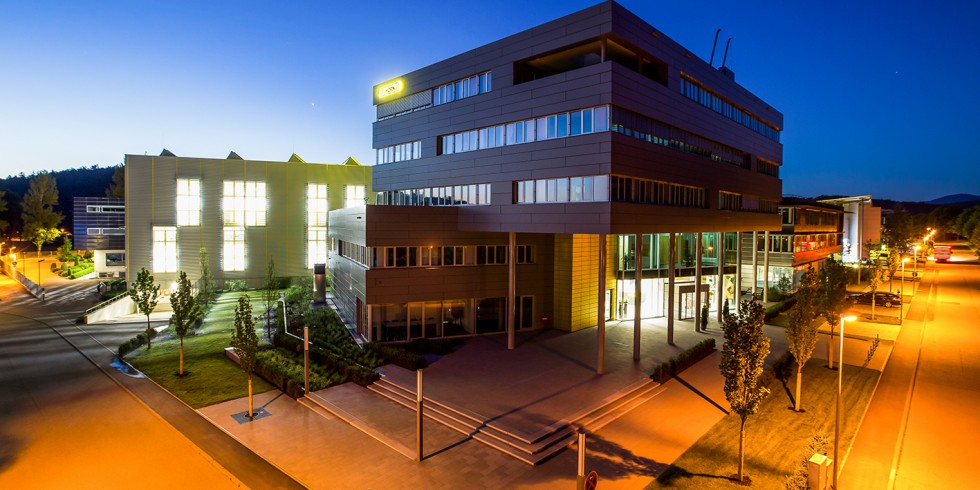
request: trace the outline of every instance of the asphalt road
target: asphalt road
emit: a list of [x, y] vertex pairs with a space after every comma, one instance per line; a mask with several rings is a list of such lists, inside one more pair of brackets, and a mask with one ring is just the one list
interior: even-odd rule
[[75, 325], [74, 318], [94, 301], [95, 281], [68, 281], [46, 276], [47, 302], [37, 301], [6, 276], [0, 275], [0, 440], [0, 488], [300, 488], [294, 480], [260, 458], [145, 378], [131, 377], [111, 367], [112, 350], [119, 342], [145, 328], [145, 324], [98, 326]]

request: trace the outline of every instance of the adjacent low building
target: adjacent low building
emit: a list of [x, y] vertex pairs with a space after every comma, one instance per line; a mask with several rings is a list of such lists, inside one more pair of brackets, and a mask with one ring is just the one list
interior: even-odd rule
[[102, 278], [126, 276], [125, 231], [125, 201], [121, 198], [97, 197], [75, 197], [73, 201], [73, 241], [74, 249], [92, 251], [96, 275]]
[[182, 270], [194, 281], [201, 276], [201, 252], [206, 250], [209, 267], [219, 287], [232, 285], [257, 287], [261, 285], [270, 261], [274, 262], [276, 274], [283, 278], [312, 277], [314, 264], [327, 264], [329, 244], [329, 210], [372, 203], [371, 169], [350, 158], [342, 164], [308, 163], [296, 155], [285, 161], [245, 160], [232, 151], [225, 159], [179, 157], [166, 150], [159, 156], [125, 155], [125, 251], [130, 277], [142, 268], [152, 271], [157, 282], [169, 290]]
[[855, 263], [869, 259], [871, 250], [877, 250], [881, 240], [882, 218], [882, 208], [873, 205], [872, 196], [865, 195], [825, 199], [818, 202], [839, 206], [844, 210], [843, 220], [842, 251], [842, 258], [845, 263]]

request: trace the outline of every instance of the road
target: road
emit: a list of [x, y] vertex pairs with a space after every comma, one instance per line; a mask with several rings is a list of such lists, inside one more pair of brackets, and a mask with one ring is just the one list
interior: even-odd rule
[[890, 360], [841, 476], [841, 488], [971, 488], [976, 486], [975, 462], [980, 455], [976, 442], [980, 427], [980, 350], [980, 265], [963, 252], [959, 261], [946, 264], [927, 264], [922, 284], [912, 304]]
[[73, 324], [79, 313], [94, 302], [96, 281], [69, 281], [45, 275], [43, 279], [48, 290], [46, 303], [36, 300], [6, 276], [0, 275], [0, 415], [0, 488], [239, 488], [244, 486], [270, 488], [296, 487], [295, 482], [205, 421], [144, 378], [131, 378], [112, 368], [111, 346], [145, 328], [145, 324], [88, 327]]

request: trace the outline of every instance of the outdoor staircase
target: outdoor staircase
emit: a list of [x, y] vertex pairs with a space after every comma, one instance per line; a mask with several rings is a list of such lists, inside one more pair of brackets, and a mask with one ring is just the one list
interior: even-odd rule
[[[536, 465], [550, 458], [576, 441], [578, 431], [595, 432], [662, 392], [661, 385], [645, 378], [600, 402], [597, 406], [585, 410], [565, 420], [561, 420], [530, 435], [521, 434], [460, 407], [455, 407], [423, 396], [423, 413], [426, 417], [528, 464]], [[411, 410], [416, 411], [416, 392], [412, 390], [382, 378], [366, 388], [375, 393]]]

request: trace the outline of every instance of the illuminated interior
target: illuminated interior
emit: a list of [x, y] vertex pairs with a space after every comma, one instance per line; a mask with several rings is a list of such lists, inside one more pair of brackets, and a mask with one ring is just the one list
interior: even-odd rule
[[177, 231], [176, 227], [153, 227], [153, 256], [152, 260], [154, 273], [163, 272], [176, 272], [178, 263], [177, 246]]
[[196, 179], [177, 179], [176, 192], [176, 200], [175, 204], [177, 216], [176, 217], [178, 226], [200, 226], [201, 202], [200, 181]]
[[365, 186], [361, 185], [346, 185], [346, 196], [345, 207], [352, 207], [365, 205]]
[[246, 263], [245, 234], [245, 227], [225, 227], [223, 231], [223, 248], [222, 265], [224, 271], [244, 271]]
[[266, 183], [257, 181], [224, 181], [224, 188], [222, 205], [224, 225], [229, 226], [265, 226], [267, 209]]
[[307, 215], [307, 268], [312, 269], [315, 263], [327, 263], [327, 248], [328, 244], [327, 233], [328, 197], [326, 184], [308, 184]]

